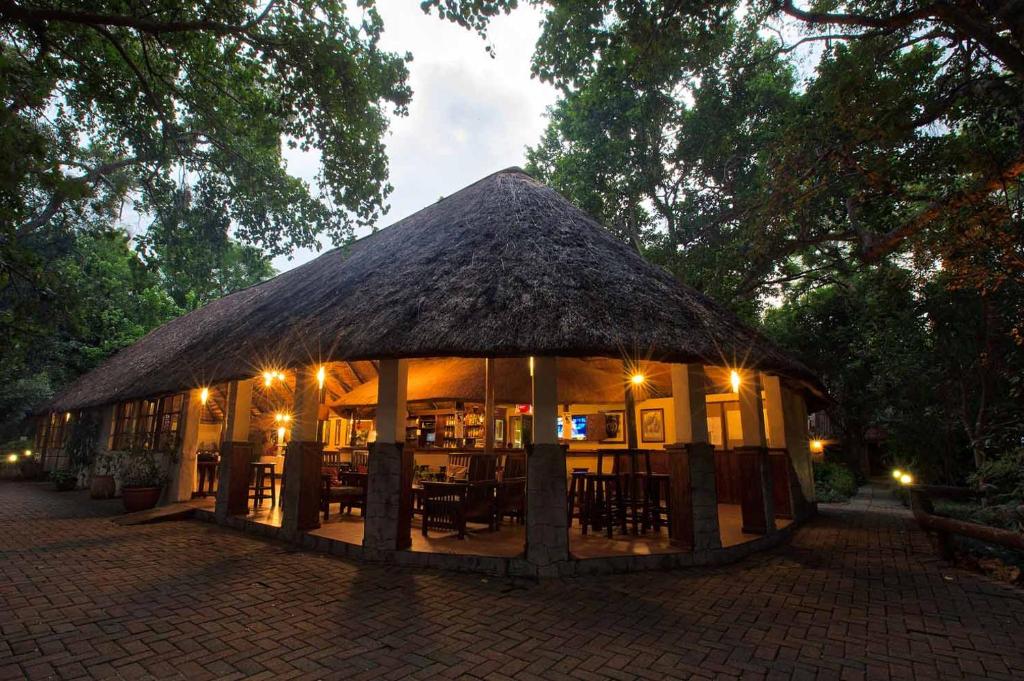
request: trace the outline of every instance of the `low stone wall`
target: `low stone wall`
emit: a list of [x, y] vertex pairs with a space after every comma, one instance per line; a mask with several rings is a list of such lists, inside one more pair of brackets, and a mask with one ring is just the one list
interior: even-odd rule
[[[573, 558], [559, 564], [557, 575], [548, 573], [543, 576], [576, 577], [668, 570], [692, 567], [721, 565], [739, 561], [754, 553], [766, 550], [788, 541], [802, 522], [794, 522], [776, 531], [742, 544], [702, 551], [601, 557], [583, 559]], [[523, 557], [499, 557], [425, 552], [402, 550], [383, 553], [375, 552], [375, 559], [369, 561], [363, 546], [311, 534], [303, 534], [298, 543], [305, 549], [343, 558], [388, 565], [433, 569], [535, 579], [539, 577], [537, 567]], [[229, 516], [223, 526], [276, 540], [285, 540], [283, 530], [240, 516]], [[206, 522], [216, 522], [214, 513], [206, 509], [197, 509], [195, 517]]]

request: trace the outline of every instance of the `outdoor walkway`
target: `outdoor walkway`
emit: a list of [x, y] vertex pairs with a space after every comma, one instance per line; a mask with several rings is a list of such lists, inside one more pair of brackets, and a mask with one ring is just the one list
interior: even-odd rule
[[726, 567], [530, 583], [462, 574], [360, 565], [193, 521], [121, 528], [104, 517], [120, 512], [119, 502], [91, 502], [83, 492], [56, 493], [46, 484], [0, 482], [0, 679], [45, 678], [195, 679], [216, 678], [490, 678], [629, 679], [633, 678], [1024, 679], [1024, 592], [941, 564], [903, 510], [892, 505], [883, 491], [871, 488], [851, 505], [823, 508], [821, 518], [799, 531], [791, 544]]

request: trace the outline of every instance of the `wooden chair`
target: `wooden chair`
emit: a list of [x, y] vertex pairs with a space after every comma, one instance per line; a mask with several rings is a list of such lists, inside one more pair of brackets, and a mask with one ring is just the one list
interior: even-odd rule
[[526, 492], [526, 461], [525, 454], [512, 453], [506, 455], [502, 478], [497, 485], [497, 520], [499, 524], [506, 517], [521, 524], [525, 521]]
[[321, 478], [321, 511], [325, 521], [329, 519], [329, 508], [331, 503], [339, 503], [339, 513], [345, 513], [350, 514], [354, 508], [358, 508], [365, 516], [367, 475], [353, 472], [340, 472], [333, 467], [323, 467]]
[[465, 537], [467, 522], [485, 523], [491, 531], [497, 529], [497, 483], [495, 479], [497, 464], [497, 456], [480, 454], [454, 454], [449, 457], [449, 467], [466, 465], [468, 479], [439, 483], [424, 481], [422, 499], [423, 515], [422, 532], [425, 537], [430, 530], [456, 530], [460, 539]]
[[355, 470], [360, 473], [368, 473], [368, 462], [369, 454], [368, 450], [353, 450], [351, 457], [352, 464]]

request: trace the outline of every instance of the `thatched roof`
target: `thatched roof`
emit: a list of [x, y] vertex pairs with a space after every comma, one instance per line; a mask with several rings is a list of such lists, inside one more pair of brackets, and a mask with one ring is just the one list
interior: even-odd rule
[[258, 285], [239, 291], [161, 326], [72, 384], [52, 401], [49, 409], [65, 411], [251, 376], [265, 366], [291, 367], [328, 360], [365, 360], [404, 357], [640, 356], [663, 361], [695, 361], [707, 364], [736, 364], [777, 373], [819, 394], [821, 385], [806, 367], [780, 351], [727, 310], [650, 263], [552, 189], [515, 167], [489, 176], [384, 229]]
[[[485, 402], [485, 376], [483, 360], [464, 358], [431, 358], [410, 361], [407, 389], [407, 401], [415, 402], [464, 400], [474, 402]], [[621, 361], [601, 358], [588, 359], [562, 358], [558, 364], [557, 390], [560, 403], [614, 403], [623, 401], [628, 379]], [[500, 358], [495, 361], [495, 398], [498, 403], [528, 403], [532, 400], [528, 360], [524, 358]], [[643, 370], [646, 380], [644, 391], [652, 396], [671, 397], [671, 383], [667, 366], [655, 363], [644, 363]], [[377, 401], [377, 382], [374, 378], [329, 403], [333, 407], [373, 406]]]

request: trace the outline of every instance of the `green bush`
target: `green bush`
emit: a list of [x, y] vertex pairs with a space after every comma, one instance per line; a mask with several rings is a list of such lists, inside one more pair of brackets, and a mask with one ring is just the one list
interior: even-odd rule
[[814, 470], [815, 487], [817, 499], [822, 502], [839, 502], [846, 501], [856, 493], [858, 486], [855, 476], [850, 469], [839, 463], [825, 461], [823, 462], [815, 462], [813, 466]]
[[1018, 504], [1024, 503], [1024, 447], [987, 461], [977, 471], [968, 478], [971, 485], [988, 485], [994, 488], [995, 496], [1000, 500], [1007, 503]]

